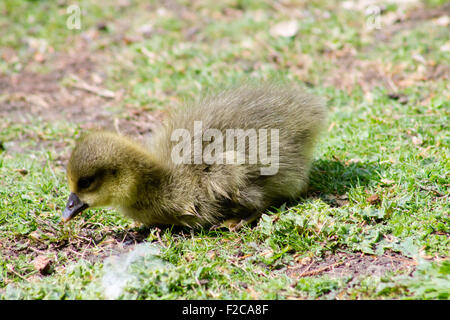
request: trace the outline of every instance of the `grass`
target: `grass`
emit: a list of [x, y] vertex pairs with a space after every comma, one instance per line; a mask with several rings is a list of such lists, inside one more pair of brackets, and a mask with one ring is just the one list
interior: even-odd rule
[[[364, 11], [344, 9], [338, 2], [315, 1], [276, 6], [267, 1], [178, 1], [167, 7], [157, 1], [78, 1], [83, 10], [81, 31], [65, 28], [67, 1], [6, 1], [0, 4], [0, 25], [9, 32], [0, 38], [0, 171], [0, 299], [108, 299], [105, 278], [121, 272], [127, 279], [115, 298], [136, 299], [448, 299], [450, 288], [448, 189], [449, 173], [449, 144], [448, 27], [436, 22], [437, 15], [408, 21], [410, 12], [430, 12], [445, 2], [427, 1], [418, 7], [387, 6], [381, 17], [381, 30], [368, 30]], [[236, 83], [249, 78], [256, 81], [277, 78], [302, 84], [311, 92], [328, 98], [329, 124], [316, 150], [309, 192], [298, 201], [266, 212], [258, 222], [237, 232], [200, 230], [142, 228], [111, 210], [90, 210], [67, 225], [61, 224], [61, 214], [68, 192], [64, 167], [75, 139], [102, 110], [121, 123], [136, 126], [145, 120], [133, 118], [132, 110], [156, 115], [198, 96], [206, 90]], [[399, 257], [407, 263], [404, 268], [393, 269], [386, 265], [382, 273], [346, 272], [338, 276], [326, 268], [315, 267], [316, 262], [331, 265], [331, 257], [340, 257], [334, 265], [344, 266], [347, 258], [356, 255], [365, 258]], [[101, 99], [90, 93], [72, 88], [68, 83], [69, 73], [80, 74], [84, 81], [94, 82], [91, 72], [102, 79], [97, 85], [117, 93], [115, 100]], [[131, 260], [118, 271], [107, 267], [110, 253], [132, 248], [138, 241], [140, 246], [153, 246], [159, 250]], [[59, 91], [34, 90], [32, 86], [13, 87], [13, 78], [44, 77], [56, 73], [56, 62], [67, 63], [62, 76], [49, 80], [48, 87], [57, 86]], [[271, 25], [290, 19], [297, 19], [300, 27], [294, 37], [286, 38], [270, 35]], [[42, 276], [34, 263], [37, 256], [44, 256], [52, 262], [50, 270]], [[70, 96], [64, 110], [57, 102], [62, 91]], [[89, 59], [72, 68], [74, 58], [88, 52]], [[404, 10], [406, 19], [389, 23], [388, 14], [399, 15]], [[89, 99], [98, 99], [81, 115], [76, 112]], [[39, 96], [46, 101], [30, 99], [31, 94]]]

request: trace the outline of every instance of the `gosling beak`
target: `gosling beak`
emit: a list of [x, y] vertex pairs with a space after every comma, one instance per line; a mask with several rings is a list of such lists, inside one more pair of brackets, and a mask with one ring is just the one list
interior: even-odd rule
[[63, 212], [62, 217], [64, 221], [65, 222], [69, 221], [79, 213], [88, 208], [88, 204], [82, 202], [79, 198], [75, 193], [71, 193], [69, 196], [66, 207]]

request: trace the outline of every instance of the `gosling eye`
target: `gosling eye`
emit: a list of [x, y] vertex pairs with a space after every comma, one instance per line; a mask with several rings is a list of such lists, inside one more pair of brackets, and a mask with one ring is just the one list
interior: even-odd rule
[[89, 177], [83, 177], [78, 180], [78, 185], [79, 189], [85, 189], [89, 188], [95, 179], [95, 177], [93, 176]]

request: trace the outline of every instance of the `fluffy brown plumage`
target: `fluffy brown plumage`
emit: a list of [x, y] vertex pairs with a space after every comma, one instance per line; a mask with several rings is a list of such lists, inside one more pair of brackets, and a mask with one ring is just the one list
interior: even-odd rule
[[[245, 86], [225, 91], [217, 95], [207, 97], [198, 102], [174, 112], [153, 136], [148, 147], [129, 138], [110, 132], [92, 132], [79, 139], [68, 163], [67, 173], [71, 195], [63, 217], [67, 220], [88, 207], [113, 206], [128, 216], [146, 225], [169, 224], [197, 227], [207, 227], [219, 225], [225, 221], [233, 225], [251, 221], [258, 217], [269, 207], [299, 196], [306, 186], [311, 163], [313, 146], [325, 118], [325, 109], [321, 100], [306, 93], [299, 88], [264, 85], [260, 87]], [[223, 156], [232, 158], [240, 156], [238, 151], [244, 149], [245, 164], [207, 163], [178, 164], [173, 161], [174, 148], [190, 147], [189, 159], [194, 160], [195, 147], [190, 141], [174, 140], [172, 136], [176, 129], [184, 129], [193, 137], [198, 133], [194, 127], [194, 121], [201, 121], [203, 135], [206, 129], [214, 129], [226, 136], [227, 129], [256, 130], [267, 129], [267, 140], [260, 135], [257, 142], [267, 142], [267, 153], [278, 148], [280, 156], [269, 164], [258, 156], [256, 163], [249, 163], [249, 158], [255, 148], [259, 150], [259, 145], [250, 144], [250, 137], [243, 149], [238, 149], [237, 141], [231, 149], [223, 144]], [[263, 176], [261, 169], [275, 166], [276, 174]], [[278, 144], [272, 137], [274, 128], [278, 130]], [[201, 151], [208, 152], [208, 144], [204, 141]], [[220, 157], [220, 148], [209, 154]]]

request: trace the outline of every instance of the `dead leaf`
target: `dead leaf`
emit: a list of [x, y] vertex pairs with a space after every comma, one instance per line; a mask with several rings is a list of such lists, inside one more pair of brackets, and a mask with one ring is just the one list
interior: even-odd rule
[[291, 37], [295, 36], [298, 32], [299, 28], [299, 23], [295, 20], [290, 20], [288, 21], [284, 21], [277, 24], [273, 26], [270, 30], [270, 34], [275, 37]]
[[386, 185], [391, 185], [395, 183], [395, 181], [387, 179], [381, 179], [381, 182]]
[[373, 205], [376, 204], [380, 203], [381, 201], [381, 200], [378, 194], [374, 194], [369, 197], [368, 196], [367, 202], [368, 202]]
[[296, 257], [295, 260], [299, 265], [305, 265], [311, 263], [312, 259], [312, 258], [308, 256], [306, 257], [302, 257], [298, 256], [300, 257]]
[[24, 176], [28, 174], [28, 170], [22, 168], [20, 169], [15, 169], [14, 171], [18, 172], [19, 173]]
[[423, 157], [425, 157], [423, 158], [428, 157], [428, 152], [431, 148], [432, 147], [431, 145], [427, 147], [422, 150], [419, 154], [419, 156]]
[[141, 34], [145, 36], [146, 37], [150, 36], [153, 31], [154, 31], [154, 27], [153, 24], [144, 24], [139, 27], [137, 31]]
[[440, 26], [447, 27], [450, 23], [450, 17], [447, 15], [443, 16], [442, 16], [434, 20], [433, 19], [433, 23]]
[[420, 137], [417, 137], [413, 136], [412, 139], [413, 144], [417, 146], [420, 145], [422, 145], [423, 141]]
[[2, 48], [0, 56], [5, 62], [10, 63], [18, 61], [18, 58], [16, 53], [14, 49], [7, 47], [3, 48]]
[[440, 47], [440, 51], [445, 52], [449, 52], [450, 50], [450, 42], [448, 42], [446, 43]]
[[247, 254], [242, 256], [241, 256], [236, 259], [238, 260], [242, 260], [252, 256], [252, 254]]
[[346, 161], [345, 162], [346, 166], [347, 165], [355, 163], [360, 163], [361, 161], [361, 159], [353, 158], [351, 159], [350, 159]]
[[46, 275], [50, 273], [51, 266], [52, 262], [49, 258], [43, 255], [40, 255], [34, 259], [33, 264], [36, 270], [38, 270], [42, 275]]
[[212, 251], [208, 251], [206, 255], [209, 259], [214, 260], [216, 257], [217, 256], [215, 252], [211, 250]]
[[421, 64], [425, 64], [427, 63], [425, 59], [422, 55], [415, 53], [417, 54], [413, 54], [412, 57], [412, 59], [417, 61], [418, 62], [423, 63]]
[[92, 73], [91, 76], [92, 81], [96, 84], [98, 85], [102, 83], [103, 82], [103, 78], [98, 74], [96, 73]]
[[262, 256], [267, 256], [269, 259], [273, 254], [273, 250], [269, 250], [271, 249], [265, 251], [259, 254]]

